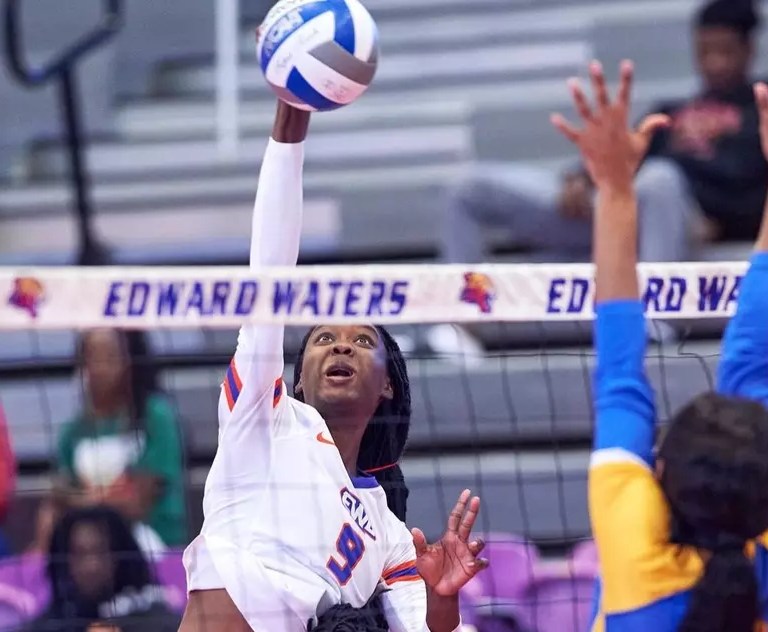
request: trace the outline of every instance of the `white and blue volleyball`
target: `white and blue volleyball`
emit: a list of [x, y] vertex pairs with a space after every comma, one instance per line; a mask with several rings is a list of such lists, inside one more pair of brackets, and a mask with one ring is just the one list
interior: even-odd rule
[[268, 83], [280, 99], [300, 109], [310, 111], [324, 111], [333, 110], [353, 102], [363, 94], [373, 80], [378, 62], [378, 34], [375, 22], [365, 7], [357, 0], [281, 0], [268, 13], [262, 25], [257, 49], [260, 66]]

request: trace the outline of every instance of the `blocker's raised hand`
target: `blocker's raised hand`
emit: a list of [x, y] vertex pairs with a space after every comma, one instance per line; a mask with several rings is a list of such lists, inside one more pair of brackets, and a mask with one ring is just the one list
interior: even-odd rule
[[610, 183], [631, 181], [647, 151], [654, 134], [657, 130], [669, 124], [669, 117], [660, 114], [650, 115], [643, 120], [637, 129], [632, 129], [629, 124], [630, 100], [634, 65], [628, 61], [622, 62], [620, 69], [620, 84], [616, 97], [612, 99], [609, 94], [602, 65], [594, 60], [589, 67], [590, 80], [594, 94], [594, 104], [590, 104], [578, 79], [570, 79], [568, 85], [578, 114], [581, 120], [581, 127], [576, 126], [559, 114], [554, 114], [550, 121], [565, 137], [578, 146], [593, 182], [599, 187]]
[[762, 147], [764, 155], [768, 160], [768, 85], [762, 82], [758, 82], [754, 86], [755, 97], [758, 110], [760, 123], [759, 127]]

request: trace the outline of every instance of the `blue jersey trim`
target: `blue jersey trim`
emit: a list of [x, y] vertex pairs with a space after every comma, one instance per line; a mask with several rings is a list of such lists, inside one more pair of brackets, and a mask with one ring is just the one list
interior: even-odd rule
[[676, 632], [687, 610], [690, 599], [691, 591], [687, 590], [656, 601], [646, 606], [627, 612], [605, 615], [605, 632]]
[[379, 486], [378, 480], [373, 476], [366, 475], [361, 473], [356, 476], [350, 478], [355, 488], [360, 489], [370, 489], [375, 488]]

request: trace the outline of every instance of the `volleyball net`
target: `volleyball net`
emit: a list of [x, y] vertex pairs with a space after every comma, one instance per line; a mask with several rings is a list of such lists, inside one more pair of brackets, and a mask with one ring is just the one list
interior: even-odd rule
[[[460, 490], [470, 488], [484, 500], [477, 531], [486, 534], [491, 569], [465, 591], [462, 602], [467, 622], [497, 617], [539, 630], [585, 630], [597, 564], [589, 541], [586, 478], [592, 427], [591, 393], [594, 268], [590, 265], [490, 265], [475, 266], [421, 265], [329, 266], [263, 269], [204, 267], [7, 268], [0, 270], [0, 393], [19, 460], [43, 464], [56, 462], [62, 425], [80, 410], [87, 385], [78, 377], [77, 333], [97, 328], [144, 330], [149, 341], [147, 357], [133, 360], [158, 372], [161, 387], [174, 403], [185, 455], [185, 538], [193, 537], [200, 528], [202, 486], [216, 447], [218, 394], [236, 342], [236, 329], [243, 323], [286, 324], [286, 382], [290, 393], [293, 359], [306, 328], [319, 324], [374, 323], [388, 326], [402, 344], [407, 358], [413, 397], [413, 415], [408, 449], [402, 465], [410, 493], [407, 522], [438, 538]], [[692, 396], [711, 387], [723, 323], [734, 311], [746, 262], [653, 264], [640, 265], [641, 290], [648, 312], [650, 337], [662, 342], [649, 344], [647, 366], [662, 421]], [[437, 354], [424, 343], [430, 328], [449, 324], [472, 332], [489, 349], [483, 353]], [[32, 505], [48, 493], [39, 479], [21, 484], [20, 497], [28, 496], [30, 508], [18, 514], [34, 520]], [[31, 535], [28, 521], [15, 536], [17, 540]], [[183, 585], [176, 585], [177, 602], [183, 601]], [[112, 453], [102, 460], [114, 464]]]
[[[383, 324], [578, 321], [589, 320], [593, 313], [593, 270], [591, 265], [492, 264], [472, 267], [443, 265], [335, 266], [279, 268], [259, 270], [221, 267], [179, 268], [143, 267], [0, 269], [0, 290], [6, 298], [0, 312], [0, 330], [101, 327], [162, 328], [233, 328], [245, 322], [307, 326], [323, 321], [331, 324], [369, 321]], [[731, 315], [746, 263], [681, 263], [639, 266], [649, 318], [677, 319], [720, 318]]]

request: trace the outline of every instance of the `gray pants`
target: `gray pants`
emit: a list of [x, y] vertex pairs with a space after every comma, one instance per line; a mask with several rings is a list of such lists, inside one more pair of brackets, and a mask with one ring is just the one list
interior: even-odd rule
[[[481, 164], [452, 190], [443, 226], [442, 245], [442, 258], [449, 263], [479, 263], [488, 261], [488, 228], [504, 228], [511, 232], [512, 243], [532, 249], [537, 260], [562, 261], [589, 260], [592, 228], [590, 221], [563, 217], [558, 210], [558, 199], [562, 186], [560, 174], [540, 169], [498, 164]], [[641, 261], [681, 261], [688, 259], [691, 243], [690, 220], [694, 206], [684, 176], [675, 163], [664, 159], [648, 159], [639, 171], [636, 180], [639, 210], [639, 256]]]

